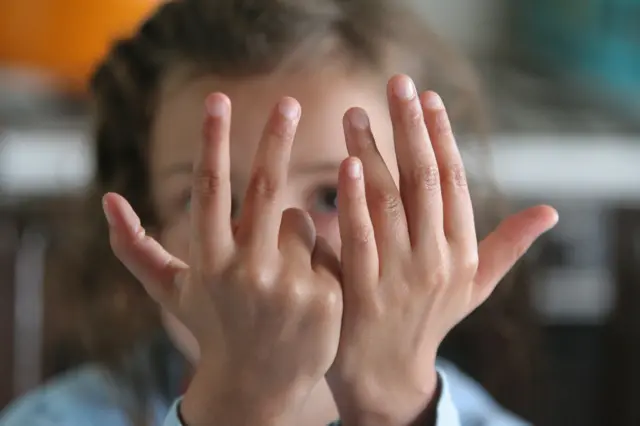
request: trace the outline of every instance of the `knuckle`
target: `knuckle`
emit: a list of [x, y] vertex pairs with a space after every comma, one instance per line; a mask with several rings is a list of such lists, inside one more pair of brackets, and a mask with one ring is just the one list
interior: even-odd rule
[[437, 165], [418, 164], [409, 176], [409, 187], [417, 189], [423, 189], [429, 191], [437, 190], [440, 186], [440, 173]]
[[453, 164], [447, 165], [444, 169], [443, 177], [447, 182], [453, 186], [462, 188], [467, 187], [467, 181], [465, 169], [462, 164], [455, 163]]
[[400, 198], [396, 195], [385, 191], [375, 191], [372, 196], [374, 204], [380, 209], [386, 213], [395, 216], [399, 216], [403, 208], [402, 202]]
[[463, 271], [465, 275], [474, 277], [478, 269], [479, 261], [478, 254], [475, 250], [465, 255], [466, 256], [462, 259], [461, 266], [461, 271]]
[[297, 310], [306, 303], [309, 298], [310, 289], [308, 285], [309, 281], [301, 278], [292, 274], [284, 276], [278, 280], [278, 284], [273, 293], [274, 302], [280, 310], [292, 311]]
[[238, 285], [245, 288], [262, 293], [268, 292], [273, 288], [274, 278], [273, 280], [274, 275], [271, 269], [269, 268], [254, 266], [247, 266], [247, 263], [251, 264], [251, 262], [239, 262], [236, 266], [230, 269], [225, 278], [226, 281], [233, 285]]
[[256, 169], [253, 174], [250, 185], [250, 191], [252, 191], [254, 195], [266, 200], [274, 200], [278, 191], [279, 184], [276, 177], [272, 176], [266, 169], [261, 167]]
[[374, 240], [374, 231], [372, 227], [364, 224], [358, 224], [352, 228], [351, 240], [355, 245], [362, 246], [367, 245]]
[[305, 290], [300, 286], [298, 282], [291, 280], [285, 280], [278, 286], [277, 291], [274, 292], [274, 299], [279, 309], [286, 311], [291, 311], [296, 309], [303, 301], [305, 297]]
[[447, 271], [444, 266], [439, 266], [430, 272], [429, 277], [429, 281], [432, 286], [437, 288], [444, 287], [447, 283], [449, 276]]
[[274, 282], [274, 275], [270, 268], [260, 267], [252, 267], [247, 269], [248, 273], [247, 276], [249, 285], [254, 288], [262, 291], [266, 291], [270, 290], [273, 286]]
[[324, 305], [329, 309], [331, 313], [335, 313], [337, 311], [342, 311], [343, 305], [342, 292], [339, 285], [334, 286], [325, 293], [324, 301]]
[[342, 298], [342, 293], [336, 289], [329, 289], [318, 293], [311, 302], [309, 310], [315, 316], [319, 318], [331, 318], [341, 313], [343, 305]]
[[216, 195], [220, 190], [224, 182], [224, 178], [220, 174], [213, 170], [208, 170], [200, 169], [195, 172], [193, 186], [195, 192], [200, 196], [209, 197]]

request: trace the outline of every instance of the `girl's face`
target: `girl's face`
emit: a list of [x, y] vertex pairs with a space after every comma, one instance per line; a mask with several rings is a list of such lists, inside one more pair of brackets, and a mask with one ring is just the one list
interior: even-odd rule
[[[236, 213], [241, 209], [244, 193], [250, 179], [252, 162], [269, 112], [280, 98], [285, 95], [296, 98], [302, 106], [302, 113], [291, 155], [287, 195], [287, 207], [296, 207], [308, 211], [313, 219], [318, 233], [328, 240], [338, 255], [341, 246], [336, 209], [336, 190], [339, 165], [348, 155], [345, 143], [342, 122], [343, 115], [350, 107], [359, 106], [367, 109], [379, 148], [393, 175], [397, 180], [397, 172], [390, 119], [387, 106], [385, 81], [366, 74], [325, 69], [321, 72], [237, 81], [228, 81], [213, 77], [202, 78], [185, 83], [167, 82], [161, 100], [153, 130], [150, 163], [153, 200], [164, 226], [159, 238], [165, 248], [179, 258], [188, 261], [189, 243], [189, 200], [192, 166], [195, 154], [201, 142], [205, 97], [216, 90], [228, 94], [232, 103], [231, 154], [230, 162], [234, 208]], [[197, 357], [197, 346], [189, 332], [174, 319], [165, 314], [165, 324], [175, 344], [193, 359]]]

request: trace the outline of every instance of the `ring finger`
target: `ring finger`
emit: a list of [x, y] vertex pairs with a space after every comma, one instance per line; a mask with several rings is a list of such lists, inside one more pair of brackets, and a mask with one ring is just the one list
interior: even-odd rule
[[362, 163], [364, 175], [365, 191], [380, 260], [380, 268], [384, 270], [385, 260], [390, 260], [410, 250], [410, 244], [407, 227], [405, 212], [401, 197], [391, 174], [377, 148], [372, 134], [368, 117], [365, 111], [359, 108], [353, 108], [345, 114], [344, 125], [348, 151], [351, 156], [358, 157]]
[[420, 97], [430, 137], [432, 141], [440, 172], [444, 213], [444, 232], [449, 242], [459, 244], [469, 250], [476, 251], [477, 243], [472, 205], [462, 158], [454, 137], [451, 124], [445, 107], [440, 96], [433, 92], [426, 92]]

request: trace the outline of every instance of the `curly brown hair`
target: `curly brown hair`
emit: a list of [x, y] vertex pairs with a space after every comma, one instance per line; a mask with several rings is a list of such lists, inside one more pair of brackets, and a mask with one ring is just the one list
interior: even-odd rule
[[[343, 60], [386, 76], [401, 71], [414, 75], [418, 88], [438, 90], [448, 104], [457, 131], [467, 134], [484, 135], [486, 119], [477, 82], [469, 65], [451, 51], [409, 10], [392, 0], [176, 0], [164, 2], [133, 36], [116, 42], [93, 76], [91, 87], [95, 102], [97, 169], [94, 194], [88, 202], [91, 234], [84, 234], [83, 250], [75, 252], [75, 266], [65, 268], [64, 292], [66, 310], [73, 313], [73, 332], [78, 333], [87, 355], [115, 367], [131, 352], [136, 344], [161, 327], [157, 307], [111, 253], [108, 243], [108, 232], [100, 211], [99, 195], [109, 191], [118, 192], [127, 198], [148, 229], [161, 229], [150, 199], [149, 164], [150, 130], [165, 77], [177, 67], [185, 67], [195, 75], [210, 74], [238, 79], [269, 74], [288, 64], [302, 64], [318, 55], [315, 43], [332, 40]], [[533, 379], [535, 322], [531, 313], [527, 274], [512, 272], [486, 303], [453, 330], [443, 346], [443, 353], [472, 375], [500, 402], [514, 411], [524, 415], [530, 414], [527, 406]], [[501, 215], [491, 197], [474, 197], [479, 233], [487, 232]], [[487, 175], [480, 173], [469, 177], [484, 189], [492, 187]], [[67, 276], [71, 268], [78, 270], [77, 280]], [[482, 154], [483, 145], [477, 142], [478, 153]]]

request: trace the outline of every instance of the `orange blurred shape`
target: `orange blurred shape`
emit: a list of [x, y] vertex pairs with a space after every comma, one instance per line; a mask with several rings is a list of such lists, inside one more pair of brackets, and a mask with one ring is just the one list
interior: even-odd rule
[[87, 81], [95, 66], [106, 53], [114, 39], [131, 34], [158, 4], [160, 0], [0, 0], [0, 67], [15, 67], [32, 69], [48, 73], [58, 81], [63, 88], [78, 91], [85, 90]]

